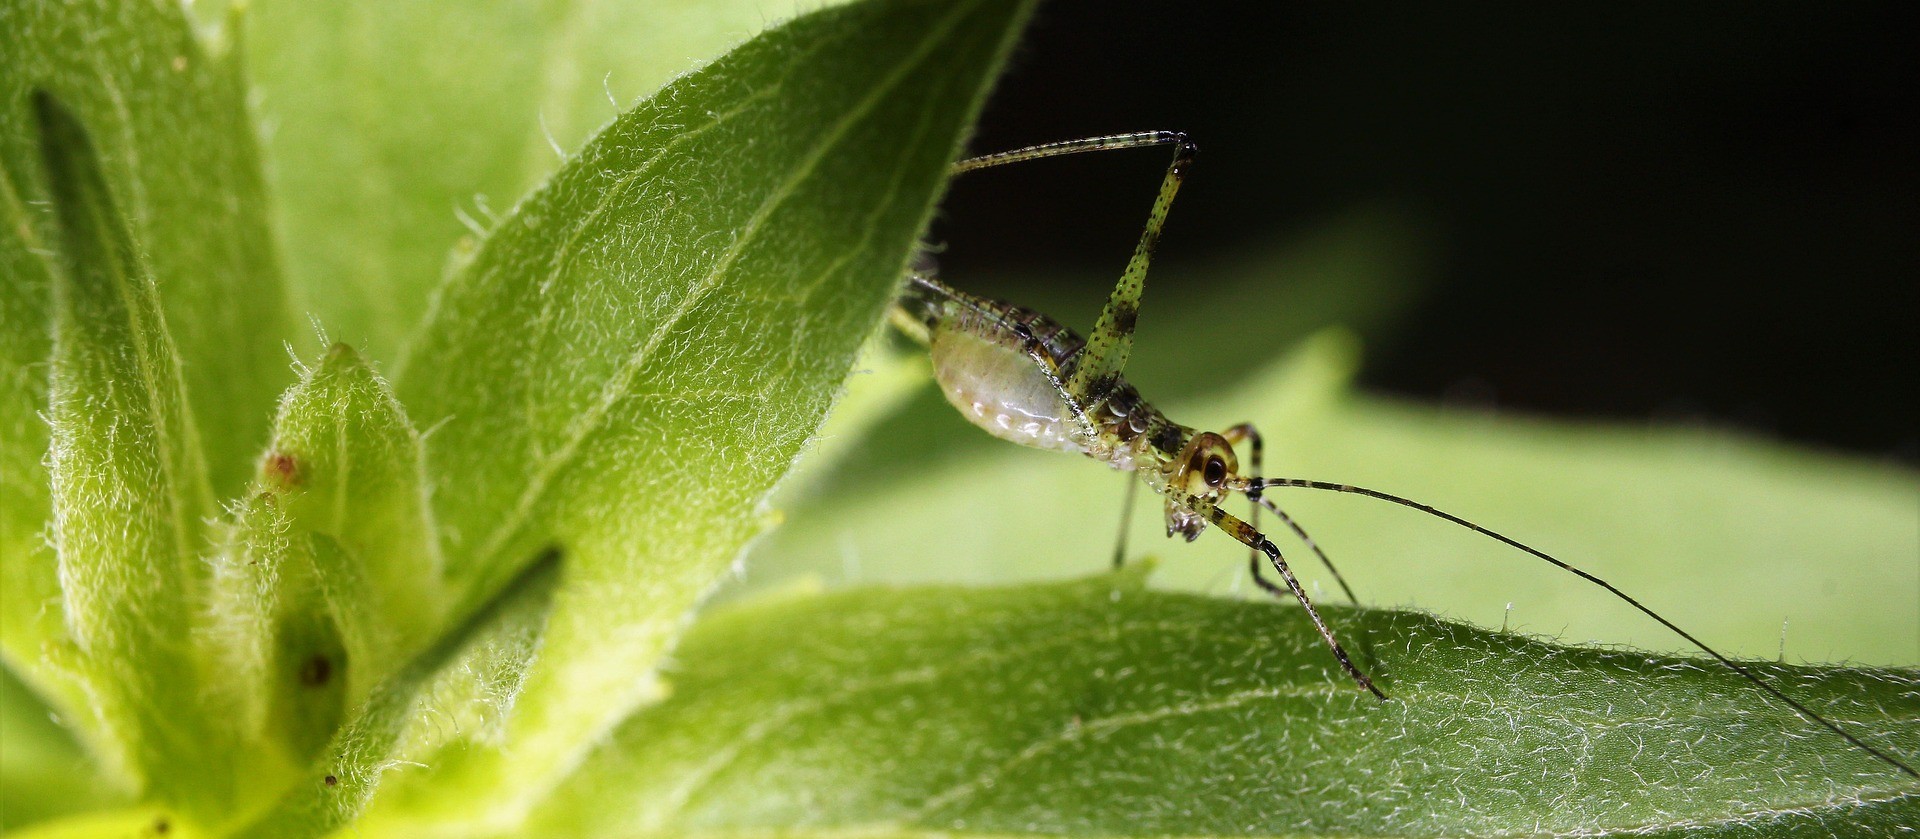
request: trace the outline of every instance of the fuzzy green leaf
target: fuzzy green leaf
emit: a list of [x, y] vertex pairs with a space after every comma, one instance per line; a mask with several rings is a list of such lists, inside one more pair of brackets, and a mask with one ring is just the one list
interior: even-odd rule
[[490, 601], [479, 608], [372, 689], [366, 699], [338, 729], [311, 770], [275, 806], [236, 836], [243, 837], [315, 837], [353, 823], [372, 798], [392, 764], [396, 747], [409, 724], [417, 720], [416, 705], [435, 677], [473, 644], [496, 636], [517, 634], [529, 626], [538, 626], [544, 619], [559, 566], [557, 553], [527, 566]]
[[437, 540], [427, 506], [419, 439], [387, 385], [351, 348], [338, 344], [283, 397], [270, 448], [261, 459], [252, 492], [234, 505], [232, 548], [213, 558], [206, 636], [216, 661], [209, 690], [225, 702], [227, 725], [252, 740], [265, 765], [254, 769], [251, 786], [260, 796], [273, 794], [272, 774], [306, 764], [330, 741], [346, 710], [366, 700], [371, 687], [442, 630], [444, 611]]
[[252, 771], [249, 792], [256, 797], [271, 792], [286, 770], [303, 763], [325, 744], [340, 721], [347, 701], [342, 679], [334, 675], [348, 659], [331, 604], [318, 583], [315, 537], [290, 517], [282, 494], [266, 489], [235, 504], [233, 548], [215, 556], [209, 594], [209, 632], [214, 662], [209, 691], [223, 703], [223, 724], [250, 743], [252, 752], [267, 764]]
[[8, 365], [44, 362], [52, 218], [29, 209], [48, 198], [33, 131], [31, 92], [44, 89], [67, 106], [92, 137], [105, 181], [149, 270], [181, 354], [194, 361], [182, 370], [192, 415], [206, 444], [212, 485], [221, 493], [238, 491], [264, 438], [268, 416], [261, 411], [289, 381], [282, 344], [291, 338], [289, 307], [265, 213], [266, 199], [238, 52], [225, 29], [203, 38], [181, 2], [38, 2], [0, 7], [0, 106], [6, 109], [0, 124], [0, 206], [8, 219], [0, 231], [0, 282], [6, 282], [7, 330], [38, 331], [40, 344], [8, 348]]
[[428, 502], [419, 436], [388, 386], [349, 346], [337, 345], [283, 400], [269, 451], [260, 464], [259, 486], [284, 497], [284, 505], [296, 528], [326, 537], [320, 552], [319, 581], [339, 618], [353, 660], [348, 672], [355, 698], [439, 628], [446, 608], [438, 540]]
[[[64, 668], [89, 696], [91, 715], [81, 723], [110, 773], [177, 801], [194, 799], [223, 780], [199, 703], [197, 662], [191, 634], [198, 553], [205, 543], [202, 521], [213, 508], [199, 445], [184, 398], [180, 365], [151, 277], [115, 205], [90, 141], [77, 116], [50, 94], [36, 93], [34, 108], [59, 235], [60, 264], [53, 283], [54, 348], [50, 390], [52, 534], [58, 559], [66, 642], [60, 647]], [[189, 778], [176, 770], [183, 765], [204, 766], [208, 778]]]
[[637, 98], [765, 26], [767, 6], [747, 0], [652, 0], [642, 3], [595, 0], [487, 0], [451, 7], [407, 3], [256, 0], [248, 5], [248, 63], [261, 90], [276, 205], [288, 242], [289, 272], [307, 307], [336, 335], [385, 360], [396, 357], [403, 339], [414, 330], [457, 242], [465, 249], [561, 161], [556, 148], [571, 152]]
[[69, 109], [91, 138], [104, 181], [155, 287], [176, 345], [191, 362], [181, 369], [189, 412], [201, 436], [215, 490], [238, 489], [264, 438], [270, 400], [288, 378], [279, 343], [288, 337], [284, 296], [262, 211], [265, 202], [244, 95], [231, 52], [197, 37], [179, 3], [42, 2], [0, 3], [0, 9], [0, 188], [0, 587], [0, 652], [19, 675], [75, 719], [86, 700], [60, 688], [42, 660], [42, 645], [63, 640], [55, 559], [47, 543], [53, 504], [48, 494], [48, 364], [52, 351], [52, 288], [59, 242], [32, 98], [35, 90], [48, 91]]
[[[435, 771], [464, 777], [444, 817], [506, 819], [573, 765], [581, 751], [652, 692], [648, 674], [698, 600], [758, 530], [756, 506], [816, 430], [858, 347], [880, 317], [980, 101], [1028, 7], [1024, 0], [975, 0], [966, 3], [880, 2], [815, 13], [761, 36], [617, 120], [549, 183], [521, 204], [442, 291], [430, 321], [397, 378], [403, 401], [422, 425], [435, 428], [427, 441], [450, 576], [470, 602], [550, 545], [566, 551], [570, 567], [537, 661], [504, 735], [510, 747], [438, 762]], [[493, 812], [474, 812], [474, 796], [497, 804]]]
[[[1877, 835], [1920, 818], [1920, 784], [1772, 703], [1750, 685], [1711, 662], [1557, 646], [1400, 612], [1331, 610], [1329, 617], [1395, 699], [1379, 704], [1340, 674], [1299, 608], [1142, 591], [1138, 569], [1122, 575], [1025, 588], [868, 590], [751, 604], [704, 619], [681, 646], [673, 698], [627, 722], [537, 817], [540, 835], [809, 836], [1357, 836], [1620, 835], [1660, 829], [1692, 836]], [[1920, 752], [1920, 679], [1910, 672], [1760, 665], [1768, 676], [1872, 742], [1910, 757]]]

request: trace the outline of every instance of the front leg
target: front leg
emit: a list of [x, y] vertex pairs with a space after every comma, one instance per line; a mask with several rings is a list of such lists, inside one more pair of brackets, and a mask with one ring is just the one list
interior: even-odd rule
[[[1347, 653], [1328, 628], [1309, 597], [1272, 541], [1247, 523], [1227, 513], [1216, 504], [1201, 499], [1179, 495], [1179, 501], [1205, 516], [1215, 525], [1244, 544], [1264, 555], [1286, 583], [1288, 588], [1305, 609], [1312, 623], [1343, 669], [1358, 685], [1382, 700], [1388, 699], [1373, 683], [1371, 679], [1353, 663]], [[1263, 588], [1281, 597], [1277, 586], [1263, 583]]]

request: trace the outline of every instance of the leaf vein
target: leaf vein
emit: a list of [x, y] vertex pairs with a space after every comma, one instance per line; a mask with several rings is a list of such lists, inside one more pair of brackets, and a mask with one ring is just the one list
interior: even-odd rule
[[1216, 699], [1190, 701], [1149, 710], [1116, 715], [1085, 722], [1072, 722], [1048, 736], [1035, 741], [1019, 753], [973, 778], [927, 798], [922, 805], [906, 815], [903, 821], [910, 824], [919, 823], [936, 811], [973, 794], [1009, 771], [1059, 746], [1096, 735], [1171, 718], [1233, 709], [1259, 700], [1316, 696], [1332, 697], [1347, 694], [1346, 688], [1333, 684], [1317, 687], [1289, 688], [1263, 688], [1238, 691]]
[[912, 668], [840, 685], [831, 692], [789, 702], [761, 718], [685, 776], [681, 784], [667, 795], [661, 818], [666, 820], [683, 813], [696, 795], [735, 762], [749, 748], [773, 733], [797, 720], [851, 700], [867, 692], [930, 682], [967, 668], [1023, 658], [1048, 649], [1104, 636], [1116, 638], [1123, 632], [1192, 629], [1187, 625], [1170, 622], [1134, 622], [1100, 627], [1094, 630], [1059, 634], [1037, 643], [991, 649], [931, 665]]
[[479, 556], [483, 568], [490, 567], [496, 554], [523, 528], [559, 473], [570, 465], [587, 440], [603, 428], [607, 419], [666, 336], [720, 283], [744, 249], [756, 239], [766, 219], [791, 196], [857, 121], [865, 117], [885, 95], [900, 84], [910, 71], [935, 52], [933, 47], [957, 26], [959, 19], [977, 3], [960, 4], [916, 45], [915, 49], [821, 136], [797, 168], [760, 204], [713, 268], [683, 295], [671, 313], [654, 328], [640, 348], [626, 360], [604, 386], [598, 399], [575, 417], [563, 434], [562, 445], [539, 463], [517, 503], [484, 544]]

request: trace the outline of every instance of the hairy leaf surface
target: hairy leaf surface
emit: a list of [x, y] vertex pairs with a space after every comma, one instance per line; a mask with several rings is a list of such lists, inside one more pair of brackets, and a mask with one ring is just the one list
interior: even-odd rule
[[62, 188], [44, 168], [36, 90], [57, 99], [89, 138], [105, 190], [164, 312], [173, 343], [190, 363], [179, 367], [185, 413], [204, 448], [208, 478], [216, 491], [237, 490], [263, 438], [272, 397], [288, 378], [279, 343], [287, 338], [285, 299], [263, 214], [263, 190], [241, 83], [230, 50], [199, 39], [178, 3], [24, 2], [0, 4], [0, 181], [0, 589], [0, 658], [69, 719], [83, 719], [87, 700], [52, 674], [43, 656], [46, 645], [66, 642], [57, 569], [50, 537], [54, 512], [49, 491], [49, 378], [53, 348], [53, 282], [63, 253], [52, 194]]
[[[442, 291], [426, 329], [396, 376], [402, 400], [419, 423], [432, 429], [427, 442], [450, 577], [467, 602], [486, 596], [530, 558], [557, 546], [569, 567], [538, 659], [506, 730], [507, 750], [462, 753], [435, 768], [472, 780], [447, 789], [498, 788], [501, 818], [572, 765], [580, 751], [653, 690], [646, 677], [698, 599], [760, 528], [756, 507], [816, 427], [890, 295], [979, 102], [1027, 8], [1020, 0], [975, 0], [962, 3], [890, 2], [817, 12], [762, 36], [700, 72], [680, 79], [605, 130], [550, 182], [521, 204]], [[488, 819], [463, 799], [451, 816]]]
[[[540, 815], [547, 835], [761, 835], [1367, 836], [1624, 835], [1656, 829], [1691, 836], [1833, 834], [1875, 836], [1920, 818], [1920, 784], [1804, 721], [1716, 664], [1636, 653], [1567, 648], [1403, 612], [1331, 610], [1330, 619], [1394, 698], [1379, 704], [1344, 679], [1298, 607], [1143, 591], [1139, 572], [1024, 588], [863, 590], [750, 604], [710, 616], [690, 635], [676, 660], [673, 698], [629, 721]], [[1920, 678], [1907, 671], [1759, 665], [1771, 679], [1877, 745], [1911, 757], [1920, 751]]]
[[418, 702], [437, 676], [473, 645], [541, 624], [559, 571], [559, 556], [550, 555], [526, 567], [491, 600], [477, 608], [437, 640], [376, 684], [338, 727], [316, 760], [272, 808], [234, 835], [244, 839], [322, 836], [342, 828], [351, 828], [394, 766], [396, 745], [418, 717]]
[[232, 547], [213, 558], [207, 627], [219, 678], [212, 687], [226, 703], [228, 725], [260, 740], [259, 749], [298, 765], [327, 743], [345, 711], [365, 699], [371, 686], [441, 632], [445, 607], [437, 542], [427, 504], [419, 439], [387, 385], [351, 348], [338, 344], [283, 397], [270, 446], [260, 460], [252, 490], [232, 506]]
[[42, 89], [65, 103], [93, 140], [105, 181], [150, 272], [182, 356], [195, 360], [182, 371], [192, 415], [206, 444], [212, 485], [223, 494], [238, 491], [263, 440], [270, 414], [262, 410], [290, 380], [281, 344], [292, 337], [286, 295], [267, 220], [265, 192], [237, 49], [233, 42], [202, 38], [180, 2], [42, 2], [0, 6], [0, 94], [0, 210], [7, 222], [0, 226], [1, 345], [6, 369], [9, 390], [0, 405], [7, 423], [0, 450], [15, 458], [15, 445], [44, 444], [44, 431], [23, 419], [44, 405], [44, 368], [33, 369], [47, 358], [48, 289], [53, 219], [45, 209], [48, 186], [38, 163], [31, 95]]
[[419, 437], [387, 383], [351, 348], [343, 344], [332, 347], [324, 358], [282, 402], [271, 445], [261, 464], [260, 484], [281, 495], [294, 527], [327, 540], [319, 550], [318, 582], [338, 621], [353, 661], [347, 670], [355, 697], [438, 630], [446, 607], [437, 534], [430, 509]]
[[[82, 688], [89, 702], [76, 721], [110, 772], [142, 791], [204, 803], [205, 786], [218, 788], [223, 767], [199, 700], [199, 672], [192, 630], [198, 554], [206, 542], [203, 521], [213, 510], [206, 470], [183, 390], [180, 362], [151, 275], [113, 199], [94, 149], [77, 116], [51, 94], [38, 92], [32, 100], [57, 225], [60, 260], [53, 284], [53, 356], [48, 415], [53, 449], [48, 460], [64, 639], [49, 645], [64, 675]], [[173, 767], [202, 764], [212, 784], [189, 783]]]

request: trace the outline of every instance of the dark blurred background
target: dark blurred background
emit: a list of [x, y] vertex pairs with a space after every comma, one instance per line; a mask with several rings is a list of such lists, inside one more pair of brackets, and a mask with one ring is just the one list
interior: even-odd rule
[[[1085, 135], [1152, 128], [1186, 130], [1201, 144], [1201, 158], [1175, 209], [1141, 322], [1192, 303], [1194, 278], [1178, 266], [1262, 248], [1360, 208], [1397, 219], [1419, 247], [1417, 279], [1390, 316], [1358, 323], [1367, 351], [1360, 384], [1372, 391], [1486, 408], [1634, 421], [1711, 423], [1912, 464], [1920, 461], [1920, 328], [1920, 69], [1916, 17], [1896, 4], [1411, 5], [1387, 10], [1339, 5], [1197, 4], [1048, 0], [989, 105], [972, 148], [984, 152]], [[943, 273], [957, 285], [1017, 301], [1086, 300], [1067, 320], [1086, 328], [1137, 237], [1166, 155], [1132, 151], [973, 174], [956, 184], [933, 231]], [[1223, 344], [1219, 364], [1246, 365], [1243, 345]]]

